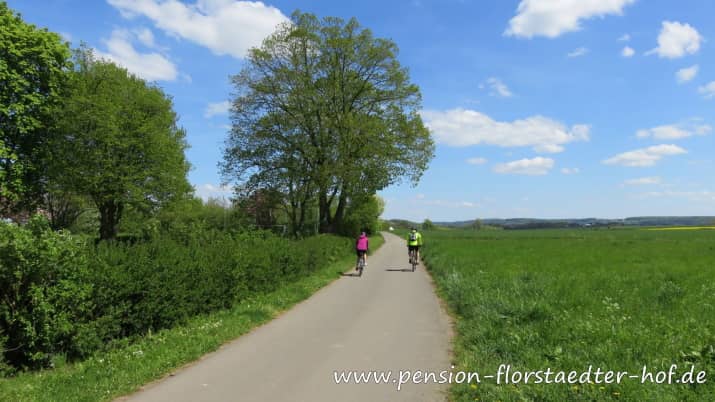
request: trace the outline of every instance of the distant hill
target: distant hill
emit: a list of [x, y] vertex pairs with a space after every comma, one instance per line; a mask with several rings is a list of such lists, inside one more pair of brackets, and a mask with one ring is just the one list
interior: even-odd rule
[[[576, 219], [546, 219], [524, 218], [496, 219], [481, 219], [481, 224], [499, 227], [507, 229], [565, 228], [588, 227], [604, 227], [627, 226], [633, 227], [648, 226], [707, 226], [715, 224], [715, 216], [647, 216], [643, 217], [632, 217], [621, 219], [582, 218]], [[467, 221], [445, 222], [434, 222], [435, 225], [457, 228], [464, 228], [473, 226], [474, 220]], [[386, 221], [396, 227], [420, 226], [421, 224], [404, 220], [394, 219]]]

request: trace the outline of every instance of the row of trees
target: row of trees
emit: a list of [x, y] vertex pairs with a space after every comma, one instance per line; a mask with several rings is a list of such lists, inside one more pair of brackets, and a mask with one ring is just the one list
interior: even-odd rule
[[[397, 47], [392, 41], [376, 38], [356, 22], [295, 12], [290, 23], [283, 24], [257, 48], [251, 50], [241, 72], [233, 77], [232, 124], [220, 166], [225, 181], [237, 185], [234, 206], [261, 224], [285, 223], [295, 237], [314, 231], [351, 234], [360, 229], [375, 229], [384, 205], [375, 192], [405, 179], [416, 184], [434, 154], [434, 144], [418, 113], [421, 106], [421, 94], [397, 59]], [[55, 227], [65, 227], [79, 216], [81, 203], [91, 203], [98, 214], [100, 239], [115, 238], [120, 220], [127, 210], [153, 215], [167, 203], [191, 199], [192, 190], [187, 180], [188, 165], [184, 153], [187, 146], [170, 98], [161, 90], [108, 61], [96, 59], [86, 46], [73, 50], [58, 35], [26, 23], [4, 3], [0, 5], [0, 218], [43, 208], [49, 214]]]
[[58, 35], [26, 23], [2, 1], [0, 7], [0, 170], [0, 215], [7, 217], [42, 208], [50, 214], [54, 227], [66, 226], [78, 216], [80, 204], [89, 200], [98, 211], [100, 238], [111, 239], [117, 235], [117, 228], [123, 213], [127, 207], [149, 212], [170, 201], [187, 196], [191, 189], [186, 177], [189, 167], [184, 155], [186, 145], [184, 131], [178, 127], [171, 100], [161, 89], [144, 81], [111, 62], [96, 59], [89, 48], [83, 46], [73, 51]]
[[404, 179], [417, 183], [433, 156], [434, 144], [418, 113], [421, 101], [418, 87], [410, 82], [407, 70], [397, 61], [397, 47], [393, 41], [373, 37], [369, 30], [361, 28], [354, 18], [346, 22], [337, 18], [319, 19], [314, 15], [295, 12], [290, 23], [283, 24], [257, 48], [250, 51], [243, 70], [232, 78], [235, 94], [232, 100], [232, 129], [226, 142], [222, 171], [225, 181], [237, 184], [238, 194], [248, 195], [257, 193], [272, 197], [287, 208], [291, 228], [296, 233], [302, 232], [312, 211], [317, 211], [320, 232], [353, 232], [359, 218], [382, 208], [374, 197], [377, 191]]

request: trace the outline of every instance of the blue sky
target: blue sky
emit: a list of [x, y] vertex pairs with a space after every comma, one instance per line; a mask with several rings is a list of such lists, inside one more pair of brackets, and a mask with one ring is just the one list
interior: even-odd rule
[[227, 103], [232, 90], [228, 77], [240, 71], [246, 49], [255, 45], [296, 9], [322, 16], [354, 17], [377, 36], [393, 39], [400, 49], [399, 59], [423, 93], [423, 117], [437, 143], [436, 156], [417, 187], [403, 184], [379, 192], [386, 201], [385, 218], [431, 219], [436, 221], [518, 217], [566, 218], [581, 217], [620, 217], [650, 215], [715, 215], [715, 24], [715, 2], [708, 0], [526, 0], [284, 1], [257, 3], [229, 0], [9, 0], [8, 4], [29, 22], [59, 32], [76, 46], [82, 40], [107, 57], [161, 86], [173, 99], [191, 147], [187, 154], [193, 166], [189, 179], [201, 196], [228, 196], [231, 192], [221, 187], [217, 165], [228, 126]]

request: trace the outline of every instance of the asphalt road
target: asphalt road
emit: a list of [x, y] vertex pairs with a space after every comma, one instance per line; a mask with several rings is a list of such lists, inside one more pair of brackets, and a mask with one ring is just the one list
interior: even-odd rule
[[[140, 401], [288, 401], [292, 402], [345, 401], [440, 401], [446, 400], [446, 386], [432, 383], [413, 384], [413, 377], [397, 391], [400, 378], [407, 379], [406, 371], [439, 372], [450, 368], [449, 352], [451, 333], [450, 321], [434, 292], [430, 279], [421, 265], [414, 273], [409, 269], [405, 240], [385, 232], [385, 244], [368, 259], [368, 265], [362, 277], [344, 276], [274, 320], [231, 342], [197, 362], [160, 381], [148, 385], [138, 392], [121, 400]], [[392, 371], [387, 383], [376, 384], [373, 377], [369, 384], [344, 383], [336, 384], [335, 371]]]

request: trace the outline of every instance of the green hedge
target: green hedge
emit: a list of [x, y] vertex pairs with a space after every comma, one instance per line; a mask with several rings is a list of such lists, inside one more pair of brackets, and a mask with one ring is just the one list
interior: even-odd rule
[[[74, 353], [81, 321], [91, 310], [92, 286], [88, 281], [89, 276], [86, 249], [66, 232], [52, 232], [45, 221], [34, 219], [26, 229], [4, 223], [0, 226], [0, 347], [4, 351], [3, 358], [11, 364], [34, 367], [47, 365], [52, 354], [61, 351]], [[7, 366], [0, 362], [6, 371]]]
[[176, 325], [195, 315], [228, 307], [250, 295], [272, 291], [282, 284], [307, 274], [352, 251], [352, 240], [331, 236], [319, 236], [298, 241], [281, 238], [267, 232], [256, 232], [233, 234], [215, 231], [206, 231], [177, 239], [167, 236], [158, 236], [146, 242], [134, 244], [103, 243], [97, 246], [83, 244], [68, 234], [41, 228], [35, 230], [0, 223], [0, 291], [4, 293], [0, 299], [0, 343], [6, 363], [15, 368], [37, 368], [50, 366], [55, 355], [72, 360], [84, 357], [117, 341]]

